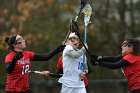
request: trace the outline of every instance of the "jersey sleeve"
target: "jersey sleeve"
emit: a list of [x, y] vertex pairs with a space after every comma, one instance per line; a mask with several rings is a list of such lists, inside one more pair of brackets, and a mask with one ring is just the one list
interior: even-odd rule
[[129, 54], [125, 56], [124, 55], [123, 59], [131, 63], [133, 63], [137, 60], [136, 59], [135, 55]]
[[62, 65], [63, 65], [62, 61], [62, 57], [60, 57], [58, 61], [57, 66], [60, 70], [61, 69], [63, 68]]
[[70, 51], [74, 50], [72, 46], [68, 45], [67, 45], [64, 50], [63, 53], [65, 55], [69, 55]]
[[30, 60], [33, 60], [34, 54], [34, 52], [28, 52], [30, 51], [26, 52], [29, 57]]
[[5, 59], [5, 63], [10, 62], [12, 61], [13, 57], [14, 56], [7, 54], [9, 55], [6, 55]]
[[29, 52], [30, 58], [30, 60], [33, 60], [34, 54], [34, 52]]

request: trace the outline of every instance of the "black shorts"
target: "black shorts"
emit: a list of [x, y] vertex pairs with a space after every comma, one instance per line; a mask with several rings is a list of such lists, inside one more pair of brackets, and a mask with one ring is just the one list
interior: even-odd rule
[[140, 93], [140, 88], [135, 90], [130, 91], [130, 93]]
[[28, 91], [16, 92], [7, 91], [4, 93], [33, 93], [33, 91], [31, 90], [26, 90]]

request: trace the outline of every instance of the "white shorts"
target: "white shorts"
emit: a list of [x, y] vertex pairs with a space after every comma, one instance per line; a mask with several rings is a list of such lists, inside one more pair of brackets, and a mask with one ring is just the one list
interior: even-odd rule
[[85, 87], [76, 87], [78, 88], [74, 87], [68, 87], [63, 84], [62, 85], [61, 92], [59, 93], [87, 93]]

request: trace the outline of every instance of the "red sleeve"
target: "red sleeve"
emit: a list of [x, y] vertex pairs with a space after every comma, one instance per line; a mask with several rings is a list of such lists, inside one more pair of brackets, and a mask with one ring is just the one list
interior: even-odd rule
[[26, 51], [24, 51], [24, 55], [27, 55], [30, 60], [33, 60], [34, 54], [34, 52]]
[[[8, 55], [6, 55], [5, 59], [5, 63], [12, 61], [13, 57], [16, 53], [14, 52], [9, 53]], [[30, 61], [31, 60], [32, 60], [34, 56], [34, 52], [24, 51], [23, 52], [24, 56], [28, 57]]]
[[62, 64], [63, 65], [62, 61], [62, 57], [60, 57], [58, 61], [57, 66], [60, 70], [61, 69], [63, 68]]
[[133, 63], [137, 60], [136, 56], [131, 54], [129, 54], [125, 56], [124, 55], [123, 59], [129, 61], [127, 62]]
[[30, 58], [30, 60], [33, 60], [34, 54], [34, 52], [29, 52]]
[[13, 55], [10, 54], [6, 55], [5, 59], [5, 63], [12, 61], [14, 55]]

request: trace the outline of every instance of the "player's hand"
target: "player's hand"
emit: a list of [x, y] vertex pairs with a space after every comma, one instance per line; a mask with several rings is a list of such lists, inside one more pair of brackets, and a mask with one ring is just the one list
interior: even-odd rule
[[17, 52], [14, 57], [15, 60], [18, 60], [22, 58], [23, 56], [22, 52]]
[[49, 73], [51, 72], [47, 71], [42, 71], [41, 75], [45, 76], [49, 76]]
[[[86, 42], [85, 47], [88, 49], [88, 46]], [[84, 47], [85, 46], [82, 47], [83, 49]]]
[[80, 74], [80, 78], [84, 79], [83, 78], [85, 77], [86, 73], [85, 72], [81, 72]]
[[85, 45], [88, 50], [88, 47], [87, 42]]
[[100, 56], [92, 55], [91, 59], [91, 63], [95, 66], [100, 64], [99, 63], [103, 62], [102, 61], [102, 56]]

